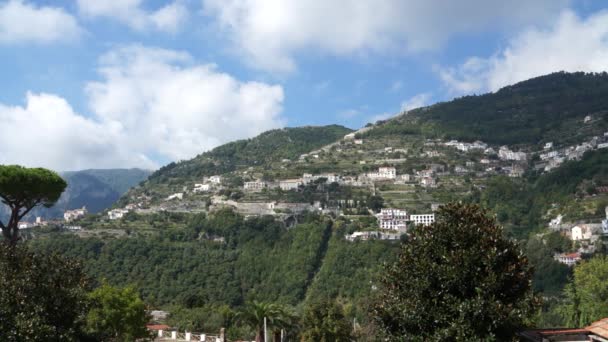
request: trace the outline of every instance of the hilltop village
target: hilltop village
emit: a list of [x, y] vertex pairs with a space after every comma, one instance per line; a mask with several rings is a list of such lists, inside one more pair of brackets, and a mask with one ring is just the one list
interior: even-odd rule
[[[526, 172], [548, 173], [566, 161], [580, 159], [586, 151], [608, 148], [608, 132], [600, 136], [592, 136], [585, 142], [570, 146], [556, 146], [551, 141], [538, 146], [492, 146], [482, 141], [466, 142], [454, 140], [426, 139], [423, 143], [405, 140], [382, 141], [366, 139], [366, 133], [374, 126], [370, 126], [346, 135], [340, 140], [313, 151], [263, 167], [248, 166], [229, 173], [206, 176], [152, 191], [137, 189], [129, 194], [127, 202], [106, 212], [105, 220], [120, 220], [131, 213], [145, 215], [163, 212], [194, 213], [215, 211], [228, 208], [247, 217], [271, 215], [291, 225], [299, 214], [310, 212], [347, 218], [360, 223], [344, 237], [349, 241], [374, 239], [397, 240], [413, 225], [426, 225], [435, 221], [434, 213], [441, 204], [467, 194], [474, 189], [483, 189], [488, 178], [499, 175], [515, 178], [523, 177]], [[569, 253], [555, 256], [556, 260], [570, 265], [580, 259], [581, 253], [592, 253], [598, 237], [608, 233], [605, 222], [592, 222], [583, 218], [569, 223], [559, 216], [546, 223], [548, 227], [577, 242], [578, 254]], [[81, 209], [64, 213], [67, 223], [87, 213]], [[589, 116], [583, 120], [582, 125], [593, 125], [593, 118]], [[79, 230], [79, 226], [69, 225], [72, 229]]]

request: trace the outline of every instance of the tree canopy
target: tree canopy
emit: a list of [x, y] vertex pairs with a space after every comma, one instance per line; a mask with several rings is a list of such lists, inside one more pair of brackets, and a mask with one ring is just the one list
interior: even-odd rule
[[394, 341], [441, 340], [479, 340], [496, 338], [503, 340], [510, 339], [534, 312], [537, 303], [532, 294], [531, 283], [532, 272], [525, 257], [515, 243], [505, 238], [502, 231], [493, 218], [476, 205], [449, 204], [439, 209], [436, 222], [429, 226], [418, 226], [413, 229], [407, 243], [403, 244], [398, 260], [387, 267], [380, 283], [379, 297], [374, 311], [381, 329], [388, 339]]
[[18, 222], [35, 207], [41, 205], [47, 207], [53, 206], [59, 198], [68, 184], [55, 172], [42, 168], [27, 168], [16, 165], [0, 165], [0, 198], [4, 204], [8, 206], [11, 212], [10, 217], [7, 222], [0, 222], [0, 227], [2, 231], [5, 241], [13, 244], [17, 242], [19, 238], [18, 231]]
[[0, 243], [0, 341], [75, 341], [80, 340], [87, 304], [86, 292], [87, 288], [87, 282], [80, 264], [72, 260], [61, 257], [56, 254], [48, 255], [29, 252], [25, 245], [8, 246]]
[[111, 286], [107, 284], [104, 284], [89, 294], [89, 299], [91, 302], [91, 308], [87, 314], [86, 323], [87, 333], [98, 340], [107, 341], [132, 341], [144, 338], [149, 338], [150, 334], [146, 328], [146, 324], [149, 320], [144, 302], [140, 299], [136, 290], [132, 287], [119, 288]]
[[576, 266], [575, 268], [572, 282], [566, 285], [564, 292], [565, 296], [565, 302], [560, 310], [568, 325], [581, 327], [608, 316], [608, 258], [605, 256], [597, 256]]

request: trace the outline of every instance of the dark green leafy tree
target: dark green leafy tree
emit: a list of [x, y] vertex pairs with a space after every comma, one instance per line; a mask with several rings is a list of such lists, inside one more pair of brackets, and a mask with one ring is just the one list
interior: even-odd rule
[[572, 282], [566, 285], [564, 290], [565, 300], [564, 304], [560, 307], [560, 311], [566, 322], [569, 326], [582, 327], [588, 325], [593, 322], [608, 316], [608, 258], [604, 256], [599, 256], [575, 266]]
[[46, 255], [30, 252], [25, 245], [13, 245], [0, 244], [0, 341], [77, 341], [81, 339], [81, 333], [86, 312], [86, 280], [83, 270], [79, 264], [56, 254]]
[[16, 165], [0, 165], [0, 198], [2, 202], [10, 208], [10, 216], [7, 222], [0, 221], [0, 226], [5, 241], [14, 245], [19, 239], [18, 224], [21, 219], [26, 215], [35, 207], [41, 205], [45, 207], [50, 207], [54, 205], [68, 184], [55, 172], [41, 168], [27, 168]]
[[488, 216], [487, 212], [474, 205], [448, 204], [439, 209], [436, 222], [428, 227], [420, 226], [413, 229], [407, 243], [403, 245], [398, 260], [387, 268], [381, 281], [378, 301], [374, 309], [374, 314], [386, 338], [392, 341], [458, 340], [462, 341], [481, 340], [510, 340], [534, 313], [537, 303], [531, 289], [532, 272], [525, 257], [514, 242], [506, 239], [494, 218]]
[[144, 302], [140, 299], [138, 294], [133, 287], [120, 288], [113, 287], [107, 284], [104, 284], [89, 294], [89, 299], [91, 302], [91, 307], [86, 318], [87, 333], [96, 339], [106, 341], [132, 341], [146, 339], [150, 338], [150, 334], [147, 329], [146, 325], [149, 319]]
[[345, 316], [342, 307], [334, 301], [328, 300], [320, 300], [312, 303], [305, 309], [301, 324], [302, 328], [301, 337], [301, 342], [337, 342], [350, 341], [353, 339], [351, 326], [348, 320]]

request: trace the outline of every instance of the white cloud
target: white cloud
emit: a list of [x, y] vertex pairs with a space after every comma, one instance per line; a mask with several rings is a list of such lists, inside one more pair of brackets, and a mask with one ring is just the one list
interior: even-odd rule
[[393, 52], [402, 53], [422, 51], [437, 48], [453, 35], [488, 29], [511, 27], [552, 19], [567, 4], [568, 0], [546, 0], [530, 1], [524, 0], [502, 1], [474, 0], [452, 1], [430, 0], [425, 1], [411, 0], [306, 0], [201, 0], [206, 14], [214, 19], [221, 30], [227, 34], [240, 54], [254, 67], [273, 72], [289, 72], [296, 69], [295, 55], [311, 52], [338, 56]]
[[10, 0], [0, 4], [0, 42], [5, 44], [12, 43], [34, 42], [41, 43], [49, 43], [59, 41], [66, 41], [76, 39], [82, 32], [75, 18], [60, 8], [44, 6], [38, 6], [19, 0]]
[[127, 25], [136, 30], [141, 31], [152, 29], [173, 33], [179, 30], [182, 23], [187, 19], [188, 13], [186, 6], [178, 0], [153, 11], [145, 10], [142, 5], [142, 0], [78, 0], [78, 6], [81, 14], [91, 17], [105, 17], [117, 20]]
[[151, 167], [155, 164], [142, 155], [129, 155], [118, 143], [120, 132], [110, 127], [77, 114], [65, 100], [55, 95], [28, 93], [25, 106], [11, 106], [0, 105], [0, 140], [1, 149], [0, 156], [0, 164], [16, 164], [48, 167], [58, 170], [75, 170], [89, 167], [136, 166]]
[[243, 82], [217, 70], [217, 66], [195, 64], [188, 54], [167, 50], [130, 46], [112, 51], [101, 58], [99, 71], [102, 77], [101, 81], [89, 83], [86, 88], [92, 117], [88, 118], [76, 113], [64, 99], [53, 95], [29, 94], [25, 107], [12, 107], [0, 105], [0, 143], [3, 147], [0, 157], [0, 163], [14, 163], [45, 166], [60, 170], [94, 167], [155, 167], [158, 159], [176, 160], [190, 158], [217, 145], [236, 139], [254, 136], [263, 131], [285, 125], [281, 115], [284, 90], [279, 86], [255, 82]]
[[460, 66], [451, 68], [437, 68], [439, 75], [452, 94], [463, 94], [475, 92], [495, 91], [504, 86], [538, 76], [558, 71], [573, 71], [602, 72], [608, 70], [608, 12], [599, 12], [585, 19], [579, 17], [570, 11], [564, 11], [556, 22], [548, 28], [531, 28], [524, 31], [509, 41], [506, 47], [501, 51], [488, 58], [472, 57]]
[[406, 100], [401, 103], [401, 112], [405, 111], [405, 112], [428, 105], [430, 100], [431, 100], [432, 95], [429, 93], [420, 93]]

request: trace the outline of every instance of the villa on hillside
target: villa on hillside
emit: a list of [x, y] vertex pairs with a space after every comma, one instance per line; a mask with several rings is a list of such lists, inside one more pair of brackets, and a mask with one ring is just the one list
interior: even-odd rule
[[397, 177], [396, 168], [394, 167], [381, 167], [376, 171], [378, 172], [371, 172], [367, 174], [368, 178], [376, 180], [381, 179], [394, 179]]
[[87, 209], [83, 205], [83, 207], [79, 209], [69, 210], [64, 212], [64, 220], [67, 222], [77, 219], [84, 216], [88, 213]]
[[380, 229], [404, 231], [407, 229], [407, 223], [411, 222], [415, 225], [429, 225], [435, 221], [435, 214], [415, 214], [409, 215], [406, 210], [391, 208], [383, 208], [376, 216], [378, 223]]
[[109, 211], [108, 212], [108, 217], [110, 220], [114, 220], [122, 218], [126, 214], [130, 211], [126, 209], [122, 209], [118, 208], [120, 209], [113, 209]]
[[575, 253], [565, 253], [555, 254], [554, 257], [555, 260], [570, 267], [573, 266], [581, 260], [581, 253], [577, 252]]
[[279, 188], [284, 191], [297, 190], [303, 183], [302, 179], [289, 179], [285, 180], [281, 180], [279, 183]]
[[247, 182], [244, 182], [244, 189], [248, 191], [259, 191], [267, 187], [267, 183], [263, 181], [251, 181]]

